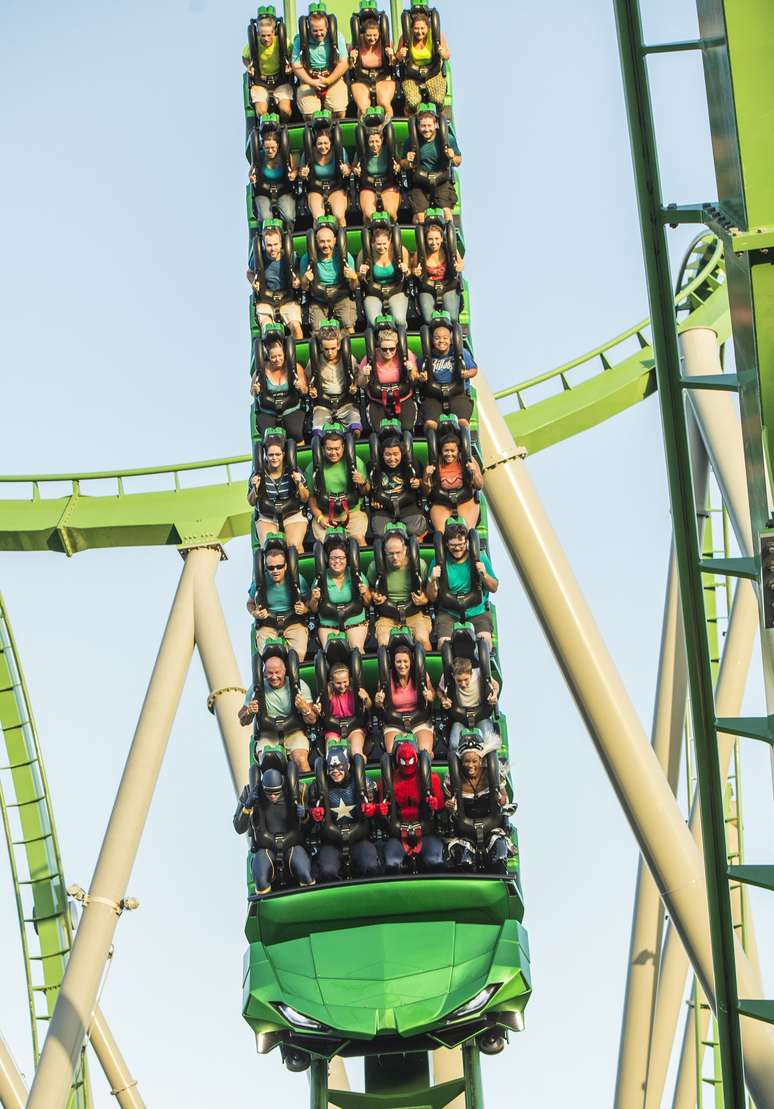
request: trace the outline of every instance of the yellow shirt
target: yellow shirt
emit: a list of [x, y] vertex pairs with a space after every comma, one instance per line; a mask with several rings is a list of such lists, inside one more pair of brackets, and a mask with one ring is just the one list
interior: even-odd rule
[[273, 76], [279, 73], [280, 69], [280, 56], [279, 39], [275, 34], [272, 44], [266, 47], [259, 43], [259, 59], [260, 75], [265, 76]]
[[433, 40], [432, 33], [430, 30], [423, 46], [419, 46], [411, 41], [409, 45], [409, 50], [412, 61], [418, 66], [428, 65], [431, 61], [433, 56]]

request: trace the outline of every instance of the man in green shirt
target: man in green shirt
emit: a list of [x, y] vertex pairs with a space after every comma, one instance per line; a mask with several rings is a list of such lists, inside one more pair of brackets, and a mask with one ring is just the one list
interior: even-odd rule
[[425, 590], [431, 603], [437, 603], [436, 629], [437, 645], [439, 651], [444, 641], [451, 638], [455, 621], [472, 623], [477, 636], [485, 638], [491, 650], [493, 630], [492, 618], [487, 609], [488, 596], [500, 587], [488, 557], [484, 552], [474, 563], [471, 553], [467, 526], [462, 518], [450, 516], [447, 520], [443, 539], [445, 556], [441, 566], [433, 559], [430, 566]]
[[[424, 590], [412, 590], [412, 568], [409, 563], [408, 546], [404, 532], [400, 529], [389, 529], [383, 545], [385, 564], [385, 583], [377, 582], [377, 572], [375, 562], [368, 569], [366, 577], [372, 589], [372, 598], [377, 616], [375, 629], [378, 645], [389, 644], [390, 630], [395, 627], [408, 626], [412, 632], [415, 640], [427, 652], [431, 650], [430, 637], [433, 622], [425, 610], [429, 600]], [[417, 568], [420, 582], [426, 578], [428, 567], [421, 558]], [[386, 586], [386, 592], [379, 591], [377, 584]]]
[[365, 536], [368, 526], [368, 516], [362, 508], [362, 496], [369, 491], [367, 472], [363, 462], [358, 457], [352, 469], [344, 455], [345, 432], [341, 425], [331, 424], [324, 427], [322, 437], [323, 462], [320, 472], [315, 472], [313, 462], [308, 468], [305, 475], [310, 494], [308, 505], [312, 515], [312, 528], [314, 539], [324, 541], [327, 529], [334, 526], [344, 528], [347, 536], [355, 538], [362, 549], [366, 546]]

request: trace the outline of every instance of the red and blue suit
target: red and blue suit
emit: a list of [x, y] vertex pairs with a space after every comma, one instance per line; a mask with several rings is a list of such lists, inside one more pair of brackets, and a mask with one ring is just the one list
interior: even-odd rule
[[432, 772], [428, 790], [423, 782], [416, 749], [411, 743], [404, 741], [397, 744], [393, 755], [392, 796], [387, 798], [384, 781], [380, 785], [381, 811], [388, 819], [390, 835], [383, 845], [385, 873], [398, 874], [406, 863], [415, 860], [420, 869], [430, 871], [442, 870], [444, 849], [442, 838], [434, 833], [435, 814], [444, 809], [444, 797], [439, 776]]

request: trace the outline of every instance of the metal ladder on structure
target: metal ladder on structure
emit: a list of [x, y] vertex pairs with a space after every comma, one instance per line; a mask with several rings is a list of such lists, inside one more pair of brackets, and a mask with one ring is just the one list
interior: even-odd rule
[[[774, 1023], [774, 1001], [738, 997], [734, 947], [735, 926], [729, 881], [774, 889], [774, 867], [728, 863], [725, 792], [718, 761], [718, 732], [774, 743], [774, 716], [726, 719], [716, 717], [713, 687], [713, 666], [705, 616], [703, 575], [709, 573], [749, 579], [766, 587], [774, 569], [774, 547], [765, 480], [767, 465], [761, 417], [761, 385], [765, 373], [774, 372], [773, 322], [761, 320], [774, 279], [761, 268], [774, 224], [774, 186], [769, 149], [756, 149], [754, 119], [764, 119], [774, 103], [768, 64], [774, 43], [774, 25], [761, 0], [751, 0], [743, 14], [734, 0], [697, 0], [702, 38], [693, 41], [645, 44], [638, 0], [614, 0], [652, 324], [658, 392], [664, 438], [687, 656], [692, 721], [710, 923], [717, 1037], [725, 1109], [744, 1109], [746, 1102], [740, 1015]], [[686, 415], [687, 389], [729, 389], [739, 394], [754, 548], [737, 558], [703, 557], [696, 522]], [[722, 193], [717, 205], [665, 206], [662, 197], [647, 62], [649, 55], [701, 49], [704, 60], [715, 148], [724, 147], [726, 163], [717, 167]], [[683, 377], [675, 316], [665, 228], [681, 223], [707, 224], [724, 243], [737, 357], [737, 372]], [[764, 669], [771, 675], [768, 639], [769, 606], [760, 606]], [[720, 102], [734, 106], [734, 114], [711, 111]], [[769, 709], [774, 713], [774, 685], [768, 680]], [[764, 228], [763, 211], [772, 217]], [[769, 232], [765, 242], [755, 231]], [[759, 39], [751, 48], [750, 35]]]

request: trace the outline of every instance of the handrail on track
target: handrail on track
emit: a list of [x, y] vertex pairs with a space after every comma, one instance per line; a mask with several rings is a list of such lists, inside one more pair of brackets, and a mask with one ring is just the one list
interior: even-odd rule
[[226, 469], [226, 483], [232, 483], [231, 467], [250, 461], [250, 455], [240, 455], [223, 458], [171, 465], [81, 473], [0, 475], [0, 484], [33, 484], [33, 500], [38, 499], [39, 495], [38, 485], [46, 483], [71, 482], [74, 493], [78, 494], [80, 482], [90, 481], [117, 481], [117, 496], [127, 495], [123, 487], [123, 479], [128, 478], [167, 475], [173, 476], [175, 491], [181, 488], [178, 475], [184, 472], [222, 468]]
[[[625, 331], [588, 352], [556, 368], [495, 393], [495, 397], [499, 400], [515, 395], [521, 410], [527, 407], [522, 394], [528, 390], [558, 378], [564, 391], [569, 391], [574, 387], [565, 375], [571, 371], [598, 358], [603, 372], [612, 368], [613, 364], [607, 357], [607, 353], [635, 336], [643, 349], [650, 346], [650, 340], [645, 337], [644, 332], [650, 325], [651, 320], [647, 317]], [[703, 241], [709, 248], [710, 242], [714, 238], [711, 255], [696, 275], [686, 284], [680, 287], [674, 299], [676, 309], [703, 303], [705, 298], [699, 292], [703, 286], [708, 286], [713, 290], [722, 284], [723, 264], [723, 245], [709, 232], [705, 232], [694, 240], [690, 250], [695, 250]]]

